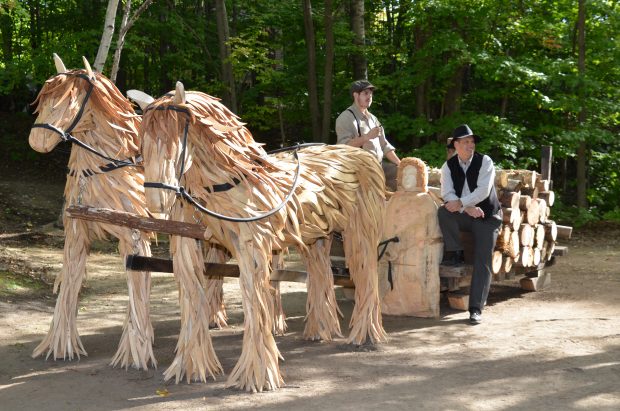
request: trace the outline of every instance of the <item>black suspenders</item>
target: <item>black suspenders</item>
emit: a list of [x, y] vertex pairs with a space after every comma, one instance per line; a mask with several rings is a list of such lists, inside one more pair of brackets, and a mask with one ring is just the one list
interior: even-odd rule
[[356, 122], [358, 134], [358, 137], [361, 137], [361, 134], [360, 123], [353, 111], [349, 108], [347, 108], [347, 112], [348, 110], [353, 116]]

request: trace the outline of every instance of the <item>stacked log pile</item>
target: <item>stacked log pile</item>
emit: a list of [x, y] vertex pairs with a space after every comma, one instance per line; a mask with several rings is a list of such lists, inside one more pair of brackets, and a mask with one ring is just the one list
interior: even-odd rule
[[[495, 181], [496, 190], [502, 207], [503, 215], [503, 221], [497, 241], [493, 257], [492, 267], [494, 275], [499, 279], [513, 273], [526, 273], [539, 270], [552, 258], [558, 237], [563, 238], [570, 238], [572, 228], [557, 225], [551, 218], [551, 209], [555, 200], [555, 195], [552, 189], [552, 182], [547, 179], [542, 179], [538, 172], [527, 170], [497, 170]], [[435, 192], [436, 197], [440, 199], [440, 169], [430, 169], [429, 174], [429, 191]]]

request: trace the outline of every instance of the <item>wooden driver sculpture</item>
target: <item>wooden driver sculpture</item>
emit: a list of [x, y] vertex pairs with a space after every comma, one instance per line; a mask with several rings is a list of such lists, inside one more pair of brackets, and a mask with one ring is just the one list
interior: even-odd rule
[[[38, 116], [29, 136], [29, 143], [34, 150], [44, 153], [50, 152], [63, 140], [74, 142], [68, 164], [68, 173], [64, 193], [66, 205], [83, 204], [146, 215], [142, 172], [135, 164], [139, 151], [138, 129], [141, 119], [111, 81], [98, 73], [94, 73], [84, 58], [85, 69], [68, 71], [58, 56], [54, 55], [58, 74], [47, 80], [36, 100]], [[46, 337], [33, 351], [33, 358], [44, 354], [55, 359], [71, 359], [87, 354], [80, 339], [76, 322], [78, 296], [86, 271], [86, 260], [92, 240], [113, 236], [119, 238], [119, 248], [122, 258], [131, 253], [150, 256], [150, 244], [147, 234], [122, 227], [80, 220], [69, 220], [63, 216], [65, 231], [63, 266], [54, 286], [54, 292], [59, 292], [50, 329]], [[150, 363], [157, 365], [152, 351], [153, 333], [149, 312], [149, 301], [151, 281], [149, 272], [127, 272], [129, 295], [128, 309], [118, 349], [111, 364], [147, 369]]]
[[[351, 331], [347, 342], [358, 345], [386, 341], [386, 335], [382, 326], [377, 282], [377, 246], [380, 240], [385, 201], [383, 172], [377, 161], [365, 151], [345, 146], [313, 146], [298, 150], [298, 162], [291, 154], [277, 158], [267, 154], [233, 113], [213, 97], [199, 92], [185, 92], [182, 83], [177, 83], [176, 91], [153, 102], [145, 111], [141, 131], [145, 169], [147, 203], [151, 212], [169, 212], [173, 220], [194, 222], [198, 219], [207, 226], [215, 240], [226, 247], [238, 261], [244, 314], [244, 334], [241, 356], [229, 376], [227, 384], [251, 391], [274, 390], [283, 384], [278, 362], [280, 354], [272, 334], [273, 302], [270, 294], [269, 277], [272, 250], [296, 245], [307, 265], [308, 289], [305, 338], [330, 340], [340, 332], [329, 254], [332, 232], [342, 232], [349, 270], [356, 286], [355, 305], [350, 324]], [[205, 379], [223, 371], [213, 349], [208, 328], [209, 313], [204, 312], [203, 259], [200, 247], [194, 239], [173, 237], [171, 243], [174, 273], [179, 283], [181, 314], [181, 328], [174, 361], [165, 373], [165, 378]]]

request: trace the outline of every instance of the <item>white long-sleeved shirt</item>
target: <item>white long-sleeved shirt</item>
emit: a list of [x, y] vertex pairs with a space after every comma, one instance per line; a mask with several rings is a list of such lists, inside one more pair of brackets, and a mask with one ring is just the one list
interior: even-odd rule
[[[460, 199], [456, 194], [453, 183], [450, 170], [446, 160], [441, 169], [441, 193], [442, 197], [445, 202], [458, 200], [461, 199], [462, 205], [461, 213], [467, 207], [474, 206], [488, 197], [495, 179], [495, 171], [494, 164], [489, 156], [483, 154], [482, 162], [477, 181], [477, 187], [472, 193], [466, 178]], [[459, 156], [458, 160], [459, 164], [466, 174], [473, 158], [473, 154], [469, 161], [463, 162]]]

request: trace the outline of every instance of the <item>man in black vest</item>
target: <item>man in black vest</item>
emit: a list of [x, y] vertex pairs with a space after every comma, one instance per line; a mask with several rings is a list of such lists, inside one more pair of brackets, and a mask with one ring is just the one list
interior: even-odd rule
[[494, 186], [495, 172], [493, 161], [488, 156], [475, 152], [476, 143], [480, 142], [480, 137], [474, 134], [467, 124], [456, 127], [447, 146], [456, 150], [456, 154], [444, 163], [441, 169], [441, 192], [444, 203], [438, 210], [439, 224], [443, 235], [445, 250], [442, 265], [459, 266], [464, 262], [463, 248], [460, 235], [461, 230], [472, 232], [474, 240], [474, 264], [469, 299], [470, 324], [479, 324], [481, 320], [481, 313], [488, 296], [491, 280], [491, 265], [493, 251], [502, 221], [501, 209]]

